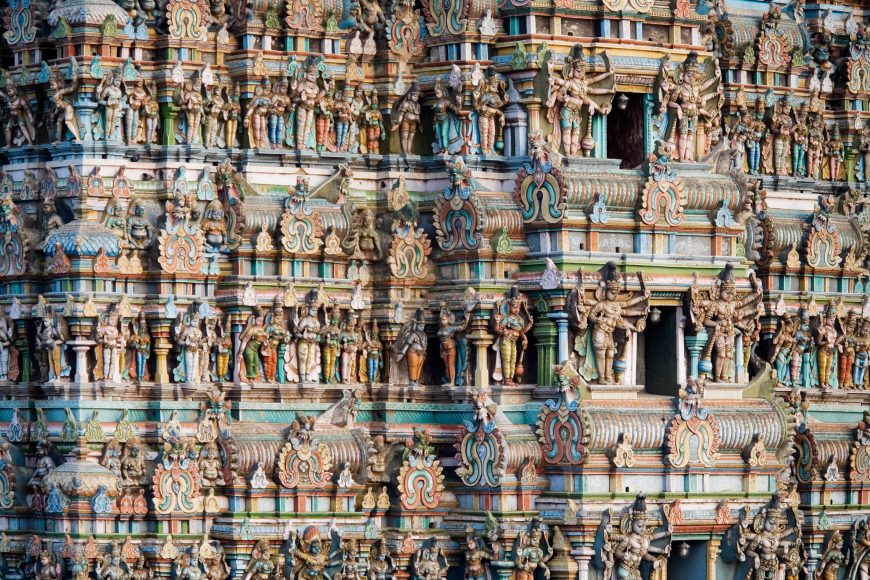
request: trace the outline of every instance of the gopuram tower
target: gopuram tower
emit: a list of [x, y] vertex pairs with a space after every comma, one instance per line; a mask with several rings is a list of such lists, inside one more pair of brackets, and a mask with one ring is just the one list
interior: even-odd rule
[[0, 579], [26, 580], [870, 580], [870, 6], [864, 1], [736, 0], [0, 0]]

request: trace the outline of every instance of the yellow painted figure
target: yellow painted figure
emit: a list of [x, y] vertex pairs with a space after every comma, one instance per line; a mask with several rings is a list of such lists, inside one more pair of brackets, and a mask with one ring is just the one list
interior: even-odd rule
[[[513, 386], [516, 375], [522, 376], [522, 354], [528, 345], [527, 332], [532, 328], [533, 319], [529, 313], [526, 304], [526, 298], [513, 288], [507, 303], [507, 313], [503, 315], [504, 300], [495, 314], [494, 331], [500, 338], [501, 365], [504, 384]], [[525, 318], [521, 312], [525, 310]], [[519, 341], [521, 349], [516, 345]]]

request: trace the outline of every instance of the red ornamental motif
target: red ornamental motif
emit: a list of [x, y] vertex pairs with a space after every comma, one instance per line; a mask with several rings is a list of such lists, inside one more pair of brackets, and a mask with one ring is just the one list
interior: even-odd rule
[[781, 32], [777, 31], [769, 35], [763, 35], [759, 40], [759, 55], [758, 62], [773, 68], [780, 68], [786, 66], [790, 60], [789, 55], [791, 49], [790, 42]]
[[714, 415], [708, 415], [703, 419], [694, 414], [687, 420], [677, 413], [670, 425], [667, 442], [669, 453], [667, 459], [673, 467], [685, 467], [691, 465], [699, 465], [707, 467], [713, 467], [719, 458], [719, 449], [721, 442], [721, 429]]
[[293, 444], [288, 442], [280, 454], [278, 461], [278, 479], [285, 488], [291, 489], [301, 486], [306, 486], [320, 489], [327, 485], [331, 480], [333, 473], [329, 471], [332, 465], [332, 457], [328, 447], [322, 443], [313, 448], [309, 445], [304, 445], [297, 449], [293, 449]]

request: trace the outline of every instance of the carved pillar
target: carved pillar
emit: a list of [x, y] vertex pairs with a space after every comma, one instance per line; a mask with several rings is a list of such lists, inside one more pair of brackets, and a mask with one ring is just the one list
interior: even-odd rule
[[652, 153], [655, 146], [656, 135], [654, 135], [653, 120], [656, 115], [655, 104], [655, 97], [651, 94], [645, 94], [643, 98], [644, 132], [644, 145], [645, 155]]
[[167, 319], [157, 319], [151, 321], [151, 330], [152, 342], [156, 358], [154, 382], [158, 384], [166, 384], [170, 383], [170, 376], [168, 370], [168, 354], [172, 347], [170, 339], [171, 324], [171, 320]]
[[721, 540], [719, 537], [712, 537], [707, 543], [707, 569], [706, 580], [716, 580], [716, 562], [718, 558], [719, 551]]
[[495, 573], [498, 580], [510, 580], [513, 574], [515, 567], [513, 560], [495, 560], [490, 562], [490, 567]]
[[78, 384], [86, 383], [90, 381], [89, 374], [89, 367], [87, 353], [96, 343], [90, 340], [72, 340], [68, 343], [75, 353], [76, 367], [76, 371], [73, 381]]
[[[542, 318], [536, 322], [533, 332], [537, 342], [537, 381], [539, 385], [553, 385], [553, 379], [552, 366], [561, 361], [556, 360], [558, 354], [556, 350], [558, 334], [557, 328], [557, 324], [547, 318]], [[567, 318], [564, 322], [567, 333]]]
[[560, 363], [568, 359], [570, 352], [568, 329], [568, 314], [565, 312], [554, 312], [546, 315], [555, 322], [557, 329], [557, 339], [558, 343], [557, 356], [557, 363]]
[[707, 342], [707, 332], [703, 330], [694, 336], [686, 336], [684, 339], [689, 356], [689, 376], [693, 378], [698, 378], [699, 372], [699, 362], [700, 356]]
[[591, 121], [593, 125], [592, 128], [592, 133], [595, 143], [595, 147], [591, 154], [593, 158], [607, 158], [607, 116], [605, 115], [597, 114], [592, 116]]
[[590, 580], [591, 559], [594, 554], [594, 550], [590, 547], [582, 546], [572, 550], [571, 553], [578, 565], [578, 580]]
[[24, 384], [30, 382], [32, 366], [27, 337], [29, 333], [27, 329], [27, 320], [23, 319], [14, 320], [16, 328], [16, 338], [15, 345], [20, 354], [20, 374], [18, 382]]
[[160, 141], [160, 145], [176, 145], [175, 138], [175, 134], [179, 109], [173, 102], [166, 102], [161, 105], [160, 111], [163, 131]]

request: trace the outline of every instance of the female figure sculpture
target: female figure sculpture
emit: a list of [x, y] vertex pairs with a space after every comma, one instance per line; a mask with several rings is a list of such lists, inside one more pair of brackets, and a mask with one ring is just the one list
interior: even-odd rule
[[419, 103], [420, 89], [415, 81], [409, 88], [407, 92], [398, 99], [391, 112], [391, 121], [392, 131], [398, 131], [402, 154], [407, 156], [413, 153], [413, 137], [420, 129], [421, 108]]

